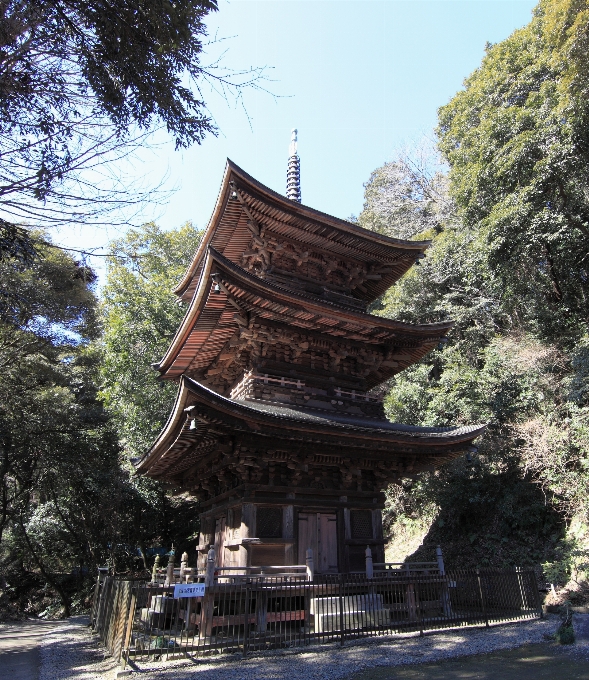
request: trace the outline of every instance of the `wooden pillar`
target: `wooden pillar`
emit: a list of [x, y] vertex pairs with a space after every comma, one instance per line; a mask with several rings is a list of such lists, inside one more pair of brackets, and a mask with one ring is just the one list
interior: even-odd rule
[[342, 546], [341, 553], [343, 556], [340, 569], [342, 573], [350, 573], [350, 568], [349, 545], [347, 541], [351, 539], [351, 531], [350, 508], [343, 508], [342, 513], [342, 529], [340, 532], [340, 536], [342, 536]]
[[291, 543], [285, 543], [285, 565], [292, 565], [296, 564], [294, 545], [294, 505], [289, 505], [284, 508], [283, 513], [283, 538]]
[[212, 548], [208, 551], [205, 575], [205, 594], [202, 601], [200, 622], [199, 629], [199, 637], [203, 639], [210, 637], [212, 630], [212, 623], [214, 607], [214, 596], [208, 591], [214, 586], [215, 580], [215, 565], [216, 559], [215, 550]]
[[[255, 538], [255, 528], [256, 508], [254, 504], [250, 503], [244, 503], [242, 507], [240, 533], [241, 539]], [[249, 549], [242, 545], [239, 549], [239, 567], [246, 567], [251, 566], [251, 558]]]
[[375, 548], [375, 561], [381, 563], [385, 561], [384, 550], [384, 545], [379, 541], [382, 541], [384, 537], [383, 533], [382, 518], [382, 509], [376, 509], [372, 511], [373, 535], [378, 542]]
[[268, 596], [268, 591], [261, 587], [257, 589], [255, 610], [256, 632], [265, 632], [267, 627]]

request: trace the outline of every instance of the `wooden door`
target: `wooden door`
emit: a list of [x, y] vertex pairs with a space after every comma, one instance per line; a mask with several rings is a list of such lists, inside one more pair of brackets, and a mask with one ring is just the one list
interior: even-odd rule
[[313, 552], [313, 559], [317, 561], [317, 513], [299, 513], [298, 524], [298, 564], [302, 565], [306, 563], [306, 552], [309, 547]]
[[215, 529], [215, 545], [214, 545], [216, 557], [215, 563], [217, 567], [221, 567], [225, 566], [224, 553], [225, 552], [224, 548], [226, 536], [226, 517], [222, 517], [216, 520]]
[[337, 548], [337, 519], [335, 514], [325, 514], [323, 513], [318, 516], [317, 528], [318, 558], [318, 570], [321, 573], [337, 573], [338, 569]]
[[338, 572], [337, 551], [337, 520], [335, 514], [319, 513], [299, 513], [298, 528], [298, 564], [306, 564], [306, 552], [309, 547], [313, 552], [314, 568], [317, 573]]

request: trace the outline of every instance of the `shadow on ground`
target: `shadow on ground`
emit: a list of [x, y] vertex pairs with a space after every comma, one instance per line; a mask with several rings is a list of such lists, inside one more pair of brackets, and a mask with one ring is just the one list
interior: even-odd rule
[[374, 668], [350, 676], [350, 680], [537, 680], [555, 680], [559, 678], [570, 680], [589, 680], [589, 663], [586, 658], [580, 658], [554, 643], [546, 644], [527, 645], [514, 650], [505, 651], [414, 666]]

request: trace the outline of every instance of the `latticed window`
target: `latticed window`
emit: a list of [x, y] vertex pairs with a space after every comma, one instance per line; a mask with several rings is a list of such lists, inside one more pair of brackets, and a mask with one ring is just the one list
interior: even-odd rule
[[257, 529], [256, 533], [258, 538], [282, 538], [282, 508], [264, 507], [257, 506]]
[[369, 510], [350, 510], [351, 536], [352, 539], [372, 539], [373, 537], [372, 512]]

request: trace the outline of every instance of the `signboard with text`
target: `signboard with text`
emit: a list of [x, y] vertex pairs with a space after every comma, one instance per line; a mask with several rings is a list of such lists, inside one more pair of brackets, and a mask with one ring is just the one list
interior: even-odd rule
[[185, 598], [199, 597], [203, 597], [205, 593], [205, 583], [198, 583], [196, 584], [178, 584], [174, 585], [174, 599]]

